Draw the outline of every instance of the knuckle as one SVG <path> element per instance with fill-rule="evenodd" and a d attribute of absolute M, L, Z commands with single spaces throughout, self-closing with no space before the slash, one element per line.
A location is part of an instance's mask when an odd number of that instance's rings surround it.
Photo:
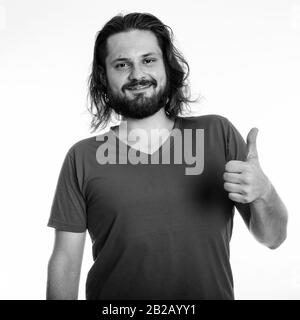
<path fill-rule="evenodd" d="M 244 198 L 244 203 L 249 203 L 250 202 L 250 198 L 247 194 Z"/>
<path fill-rule="evenodd" d="M 230 160 L 230 161 L 226 163 L 225 168 L 227 171 L 230 171 L 232 164 L 232 160 Z"/>
<path fill-rule="evenodd" d="M 249 186 L 246 185 L 242 187 L 242 191 L 245 196 L 249 196 L 248 195 L 250 191 L 250 190 Z"/>

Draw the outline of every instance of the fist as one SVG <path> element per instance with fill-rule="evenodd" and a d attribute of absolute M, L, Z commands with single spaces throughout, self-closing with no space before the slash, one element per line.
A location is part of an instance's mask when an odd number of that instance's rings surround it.
<path fill-rule="evenodd" d="M 262 170 L 259 163 L 256 142 L 258 130 L 257 128 L 252 128 L 247 136 L 247 161 L 242 161 L 232 160 L 226 163 L 225 167 L 225 171 L 223 176 L 224 180 L 224 188 L 228 193 L 228 197 L 233 201 L 241 203 L 250 203 L 256 200 L 265 198 L 270 190 L 271 188 L 271 184 L 269 180 Z"/>

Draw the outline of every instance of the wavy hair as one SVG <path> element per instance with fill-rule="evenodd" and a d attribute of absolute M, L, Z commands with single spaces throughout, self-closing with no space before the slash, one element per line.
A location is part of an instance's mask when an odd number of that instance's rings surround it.
<path fill-rule="evenodd" d="M 102 29 L 97 33 L 94 47 L 92 69 L 89 79 L 89 90 L 88 94 L 90 99 L 88 110 L 92 115 L 91 128 L 94 132 L 99 128 L 105 128 L 111 119 L 113 109 L 109 104 L 107 89 L 105 61 L 107 54 L 107 39 L 111 36 L 118 33 L 134 30 L 145 30 L 152 31 L 155 35 L 163 55 L 163 59 L 169 84 L 169 90 L 168 101 L 165 107 L 165 113 L 170 119 L 179 115 L 183 110 L 183 105 L 194 101 L 190 99 L 190 91 L 187 79 L 190 71 L 188 63 L 180 52 L 173 44 L 173 32 L 171 28 L 163 23 L 153 15 L 148 13 L 131 13 L 124 15 L 120 14 L 114 17 L 106 23 Z"/>

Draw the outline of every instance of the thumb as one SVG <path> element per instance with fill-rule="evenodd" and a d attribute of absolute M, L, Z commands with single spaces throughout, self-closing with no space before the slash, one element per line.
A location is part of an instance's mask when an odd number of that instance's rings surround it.
<path fill-rule="evenodd" d="M 252 128 L 249 132 L 247 136 L 247 150 L 248 152 L 247 157 L 247 161 L 254 158 L 258 158 L 257 146 L 256 145 L 256 140 L 258 132 L 258 129 L 256 128 Z"/>

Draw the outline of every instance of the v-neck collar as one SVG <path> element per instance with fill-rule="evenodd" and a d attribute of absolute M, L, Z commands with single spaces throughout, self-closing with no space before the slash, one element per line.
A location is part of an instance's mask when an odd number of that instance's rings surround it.
<path fill-rule="evenodd" d="M 175 129 L 181 128 L 180 127 L 181 118 L 179 117 L 175 117 L 173 128 L 171 130 L 168 137 L 167 138 L 159 147 L 158 149 L 151 153 L 147 153 L 135 148 L 132 146 L 123 141 L 114 133 L 113 128 L 115 128 L 115 126 L 111 127 L 110 130 L 111 134 L 117 139 L 118 143 L 123 145 L 123 146 L 127 147 L 127 152 L 131 149 L 140 154 L 145 156 L 146 157 L 154 157 L 161 152 L 163 153 L 168 152 L 169 152 L 168 148 L 164 148 L 163 146 L 167 144 L 172 136 L 177 133 Z M 170 145 L 171 147 L 171 142 Z"/>

